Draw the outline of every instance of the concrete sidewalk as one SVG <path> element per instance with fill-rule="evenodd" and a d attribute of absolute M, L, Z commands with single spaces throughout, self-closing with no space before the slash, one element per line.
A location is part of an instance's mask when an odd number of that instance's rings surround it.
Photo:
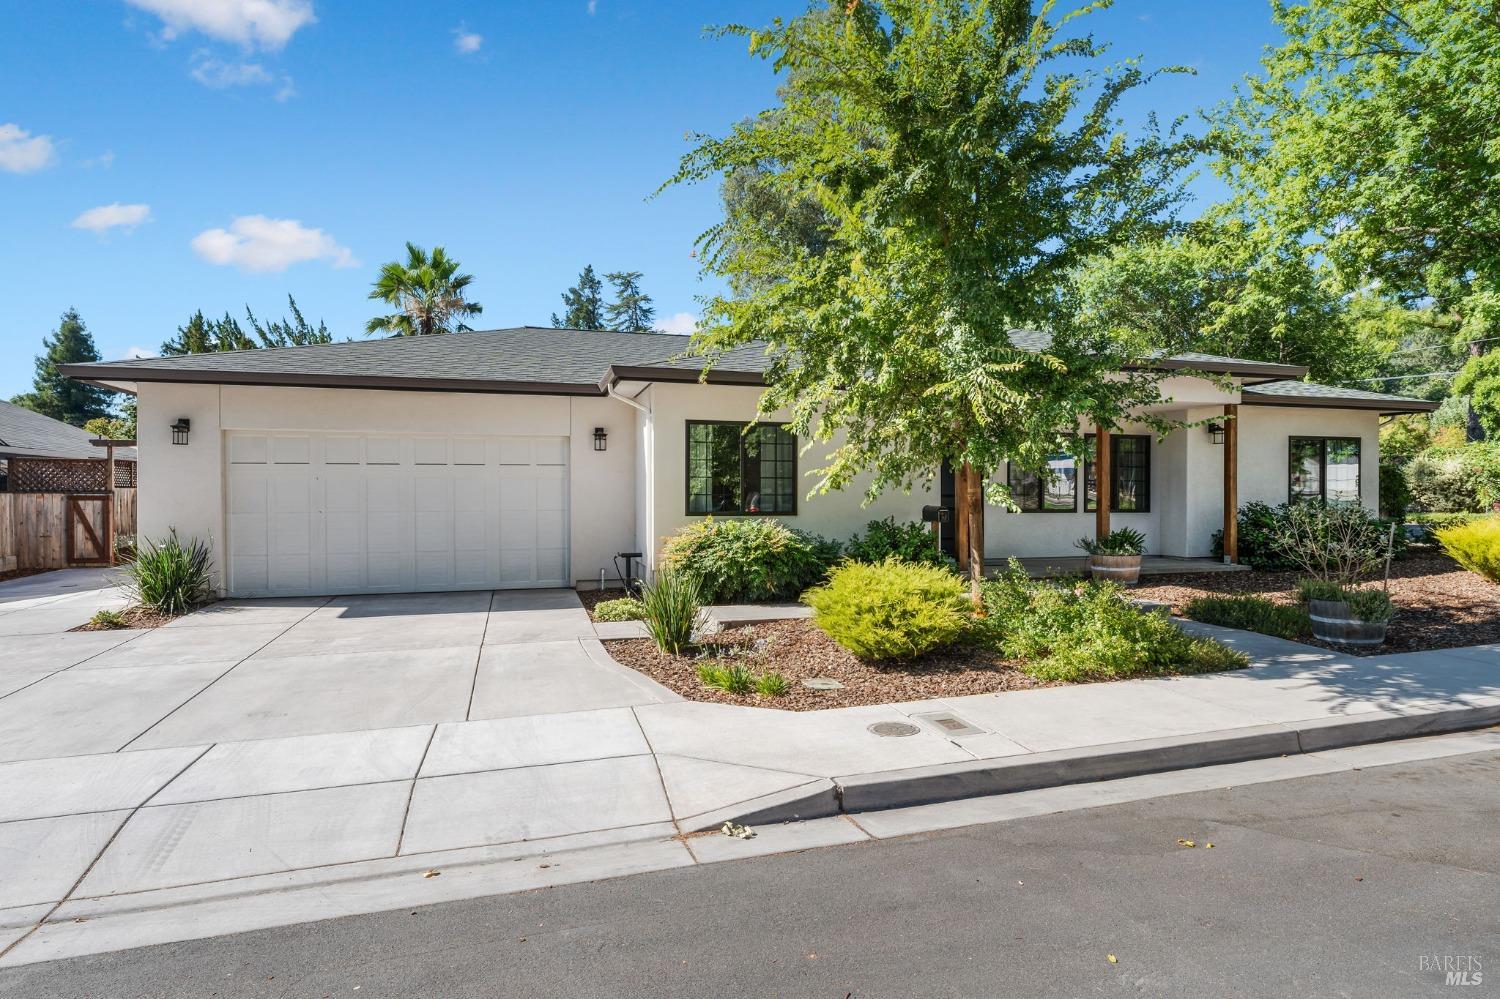
<path fill-rule="evenodd" d="M 1249 653 L 1256 667 L 1230 674 L 1097 684 L 805 713 L 649 698 L 608 708 L 419 724 L 234 741 L 194 741 L 194 729 L 161 727 L 150 747 L 0 763 L 0 851 L 7 868 L 0 890 L 0 965 L 133 945 L 145 927 L 169 940 L 222 926 L 267 925 L 415 904 L 455 891 L 494 893 L 536 879 L 529 857 L 568 855 L 566 878 L 608 876 L 745 852 L 725 838 L 679 839 L 732 818 L 757 824 L 809 818 L 764 842 L 809 845 L 858 839 L 932 802 L 1243 761 L 1305 758 L 1337 746 L 1500 723 L 1500 646 L 1362 659 L 1242 632 L 1184 623 Z M 350 624 L 348 610 L 320 626 L 316 608 L 301 607 L 314 641 L 337 642 Z M 540 645 L 557 636 L 519 634 L 496 637 Z M 124 676 L 132 666 L 87 671 Z M 1024 801 L 1010 793 L 976 802 Z M 538 617 L 513 618 L 530 629 Z"/>

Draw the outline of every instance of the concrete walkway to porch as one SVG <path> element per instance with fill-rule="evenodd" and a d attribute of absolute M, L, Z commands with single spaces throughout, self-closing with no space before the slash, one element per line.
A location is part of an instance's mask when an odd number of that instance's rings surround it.
<path fill-rule="evenodd" d="M 605 657 L 592 675 L 621 699 L 600 707 L 589 684 L 573 684 L 564 675 L 602 651 L 569 590 L 505 596 L 462 594 L 223 603 L 151 633 L 37 633 L 106 598 L 44 595 L 0 615 L 5 669 L 51 670 L 0 700 L 6 762 L 0 764 L 0 952 L 5 965 L 484 894 L 568 878 L 608 876 L 730 858 L 792 842 L 802 847 L 854 841 L 898 829 L 911 805 L 1014 791 L 1243 760 L 1307 759 L 1306 768 L 1338 766 L 1322 753 L 1337 746 L 1500 723 L 1500 647 L 1359 659 L 1258 635 L 1184 623 L 1247 652 L 1256 666 L 1229 674 L 1082 685 L 803 713 L 679 700 Z M 685 836 L 732 818 L 764 827 L 760 840 Z M 468 677 L 462 697 L 449 696 L 454 674 Z M 772 823 L 804 818 L 781 836 Z"/>

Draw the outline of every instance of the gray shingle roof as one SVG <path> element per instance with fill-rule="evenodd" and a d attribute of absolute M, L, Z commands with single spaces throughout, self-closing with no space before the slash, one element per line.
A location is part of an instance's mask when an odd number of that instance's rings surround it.
<path fill-rule="evenodd" d="M 1291 404 L 1313 405 L 1322 402 L 1345 405 L 1355 404 L 1363 408 L 1376 408 L 1388 412 L 1413 412 L 1430 411 L 1437 408 L 1437 403 L 1398 395 L 1373 392 L 1301 381 L 1286 380 L 1246 386 L 1241 393 L 1246 401 L 1261 401 Z"/>
<path fill-rule="evenodd" d="M 8 402 L 0 401 L 0 455 L 30 455 L 42 457 L 103 459 L 105 450 L 91 444 L 92 435 L 81 429 Z M 118 458 L 135 458 L 134 449 L 124 448 L 115 451 Z"/>

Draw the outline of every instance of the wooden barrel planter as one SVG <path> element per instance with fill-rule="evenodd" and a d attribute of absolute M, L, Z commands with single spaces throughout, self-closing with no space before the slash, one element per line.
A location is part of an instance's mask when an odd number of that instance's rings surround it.
<path fill-rule="evenodd" d="M 1310 600 L 1308 606 L 1313 635 L 1317 639 L 1334 643 L 1361 646 L 1378 646 L 1385 642 L 1388 622 L 1367 622 L 1354 618 L 1347 603 L 1342 601 Z"/>
<path fill-rule="evenodd" d="M 1142 559 L 1142 555 L 1111 555 L 1091 554 L 1088 558 L 1088 564 L 1091 577 L 1095 579 L 1112 581 L 1128 587 L 1138 585 Z"/>

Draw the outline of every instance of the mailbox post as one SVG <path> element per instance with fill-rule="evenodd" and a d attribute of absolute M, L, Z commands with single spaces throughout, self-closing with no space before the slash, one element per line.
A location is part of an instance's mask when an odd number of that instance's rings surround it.
<path fill-rule="evenodd" d="M 952 508 L 941 506 L 925 505 L 922 509 L 922 521 L 932 524 L 936 551 L 940 557 L 942 553 L 942 530 L 945 525 L 952 525 Z"/>

